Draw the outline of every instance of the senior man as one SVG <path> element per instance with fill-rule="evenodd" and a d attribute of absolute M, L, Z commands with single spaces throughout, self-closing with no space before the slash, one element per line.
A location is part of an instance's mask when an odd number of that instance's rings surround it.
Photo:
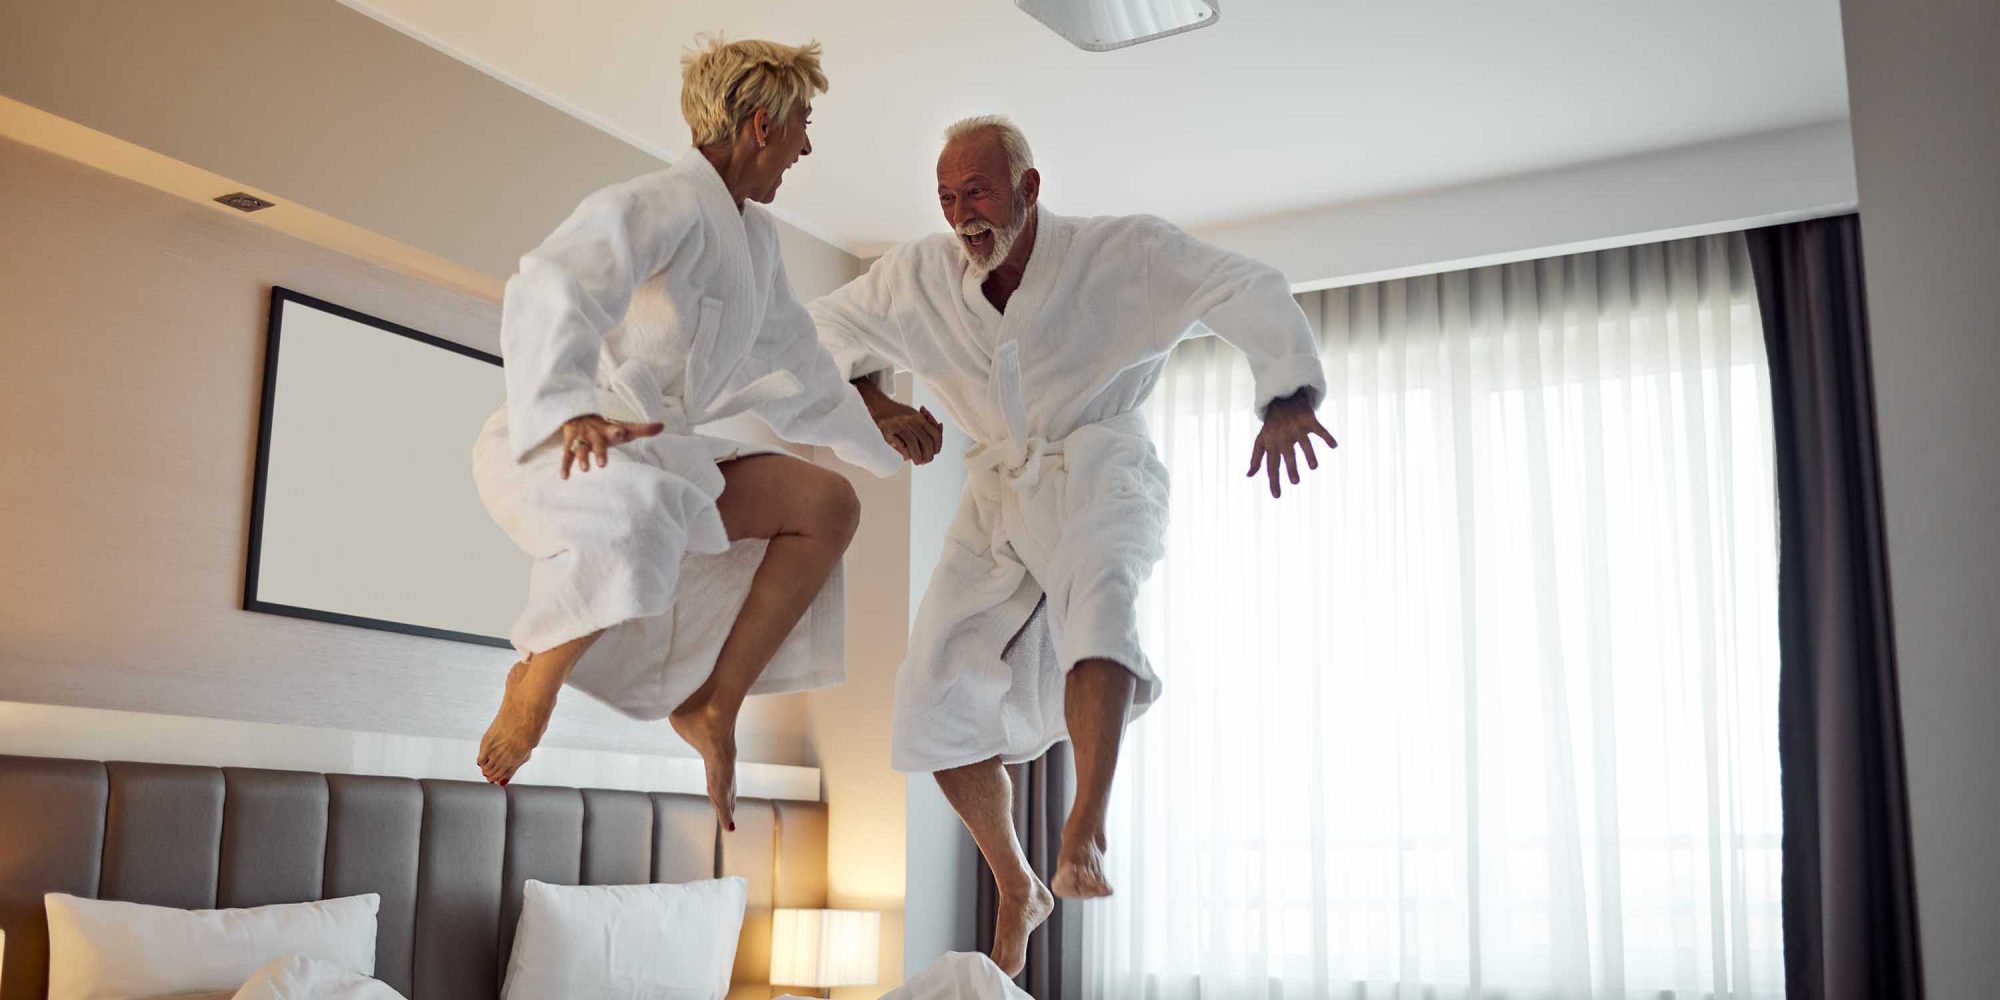
<path fill-rule="evenodd" d="M 964 495 L 918 614 L 897 682 L 892 762 L 899 771 L 933 773 L 995 874 L 1000 900 L 992 958 L 1011 977 L 1024 966 L 1028 935 L 1053 909 L 1054 899 L 1104 897 L 1105 814 L 1124 725 L 1158 698 L 1162 686 L 1139 640 L 1135 609 L 1139 589 L 1163 553 L 1170 482 L 1139 412 L 1178 341 L 1211 331 L 1246 353 L 1254 373 L 1262 428 L 1253 447 L 1249 474 L 1264 470 L 1273 497 L 1299 478 L 1298 462 L 1318 468 L 1310 437 L 1336 444 L 1314 414 L 1326 386 L 1310 325 L 1277 270 L 1198 240 L 1151 216 L 1072 218 L 1039 207 L 1040 177 L 1024 134 L 1002 116 L 980 116 L 951 125 L 937 165 L 938 203 L 952 232 L 897 246 L 859 278 L 809 306 L 821 339 L 858 389 L 888 441 L 912 461 L 928 462 L 941 444 L 941 424 L 887 396 L 879 377 L 903 369 L 923 380 L 973 440 Z M 1037 879 L 1014 833 L 1007 764 L 1034 759 L 1065 737 L 1074 743 L 1077 789 L 1049 887 Z M 1052 657 L 1008 646 L 1043 607 Z"/>

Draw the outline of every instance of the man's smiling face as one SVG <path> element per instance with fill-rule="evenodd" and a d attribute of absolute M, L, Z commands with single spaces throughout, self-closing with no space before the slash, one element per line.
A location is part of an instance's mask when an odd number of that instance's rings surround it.
<path fill-rule="evenodd" d="M 996 130 L 983 129 L 951 141 L 941 153 L 937 165 L 938 195 L 942 211 L 971 267 L 987 273 L 1004 261 L 1026 223 L 1033 199 L 1013 183 L 1010 165 Z"/>

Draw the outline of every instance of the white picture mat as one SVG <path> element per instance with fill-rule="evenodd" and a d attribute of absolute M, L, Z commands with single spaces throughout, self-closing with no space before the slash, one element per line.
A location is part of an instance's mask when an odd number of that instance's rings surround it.
<path fill-rule="evenodd" d="M 272 316 L 279 329 L 255 591 L 255 601 L 414 627 L 504 638 L 524 599 L 529 561 L 493 523 L 478 498 L 471 472 L 470 450 L 483 422 L 505 399 L 500 366 L 289 299 L 280 299 Z"/>

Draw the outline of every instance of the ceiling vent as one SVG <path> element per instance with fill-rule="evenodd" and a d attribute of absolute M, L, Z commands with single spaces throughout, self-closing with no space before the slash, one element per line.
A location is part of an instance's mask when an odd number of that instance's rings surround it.
<path fill-rule="evenodd" d="M 213 199 L 217 202 L 246 213 L 258 211 L 266 208 L 273 207 L 274 203 L 251 194 L 240 191 L 223 195 Z"/>

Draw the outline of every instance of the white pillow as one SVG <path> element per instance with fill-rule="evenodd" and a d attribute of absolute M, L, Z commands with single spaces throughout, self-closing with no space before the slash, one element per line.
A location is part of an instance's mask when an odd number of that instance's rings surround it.
<path fill-rule="evenodd" d="M 726 995 L 745 908 L 747 883 L 738 877 L 678 884 L 614 886 L 556 886 L 528 879 L 502 1000 L 541 1000 L 558 996 L 571 1000 L 720 1000 Z"/>
<path fill-rule="evenodd" d="M 382 982 L 319 960 L 293 955 L 275 960 L 259 969 L 230 1000 L 402 1000 L 401 995 Z"/>
<path fill-rule="evenodd" d="M 44 897 L 49 929 L 50 968 L 48 1000 L 107 1000 L 238 989 L 253 972 L 273 959 L 294 954 L 320 959 L 361 975 L 373 974 L 379 895 L 373 893 L 317 902 L 221 910 L 186 910 L 50 893 Z"/>

